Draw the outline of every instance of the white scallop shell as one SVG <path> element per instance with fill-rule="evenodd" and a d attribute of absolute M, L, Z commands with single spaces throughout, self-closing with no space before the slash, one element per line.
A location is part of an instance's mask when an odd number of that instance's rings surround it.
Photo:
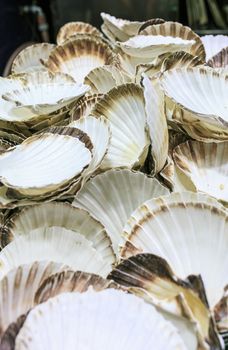
<path fill-rule="evenodd" d="M 18 317 L 27 313 L 34 305 L 34 300 L 35 294 L 40 284 L 47 278 L 53 274 L 62 271 L 68 267 L 58 263 L 54 263 L 49 261 L 43 262 L 34 262 L 28 265 L 22 265 L 10 271 L 0 282 L 0 338 L 7 328 L 11 323 L 16 321 Z"/>
<path fill-rule="evenodd" d="M 113 243 L 114 250 L 118 255 L 118 246 L 122 241 L 121 235 L 125 224 L 133 211 L 143 202 L 148 199 L 161 196 L 169 193 L 170 192 L 155 179 L 150 178 L 139 172 L 132 172 L 128 170 L 110 170 L 93 178 L 88 182 L 84 186 L 76 195 L 73 204 L 74 206 L 88 210 L 91 214 L 103 224 Z"/>
<path fill-rule="evenodd" d="M 111 138 L 110 142 L 110 146 L 101 166 L 102 169 L 105 169 L 117 167 L 137 167 L 143 164 L 147 155 L 149 144 L 149 139 L 146 130 L 146 117 L 145 106 L 142 87 L 132 83 L 121 85 L 109 91 L 101 100 L 97 102 L 92 111 L 91 114 L 98 117 L 102 115 L 108 119 L 110 123 Z"/>
<path fill-rule="evenodd" d="M 23 264 L 28 264 L 34 261 L 45 261 L 47 260 L 68 265 L 71 269 L 100 274 L 100 275 L 105 277 L 110 271 L 111 267 L 107 265 L 107 262 L 103 260 L 101 255 L 94 247 L 92 242 L 88 240 L 82 235 L 76 232 L 60 227 L 53 227 L 38 229 L 34 229 L 27 234 L 21 236 L 10 243 L 0 252 L 0 278 L 2 278 L 12 269 Z"/>
<path fill-rule="evenodd" d="M 27 195 L 37 195 L 55 190 L 63 184 L 68 182 L 80 174 L 83 170 L 91 161 L 91 151 L 77 138 L 64 135 L 52 134 L 42 134 L 27 139 L 21 144 L 0 155 L 0 178 L 2 183 L 9 187 L 17 189 L 21 193 Z M 71 161 L 75 158 L 75 162 Z"/>
<path fill-rule="evenodd" d="M 12 64 L 11 72 L 14 74 L 20 73 L 31 72 L 42 70 L 45 70 L 45 68 L 42 64 L 41 61 L 45 61 L 48 59 L 49 55 L 56 45 L 47 43 L 39 43 L 37 44 L 31 45 L 27 47 L 21 51 L 19 53 L 15 58 Z"/>
<path fill-rule="evenodd" d="M 69 22 L 63 25 L 59 30 L 57 34 L 56 40 L 58 45 L 60 45 L 62 44 L 71 37 L 75 35 L 76 34 L 85 34 L 96 35 L 100 36 L 101 34 L 101 32 L 95 27 L 88 23 L 83 22 L 79 21 L 74 21 L 76 22 Z"/>
<path fill-rule="evenodd" d="M 178 146 L 174 150 L 173 155 L 175 163 L 179 168 L 192 182 L 197 190 L 207 193 L 216 198 L 225 202 L 228 202 L 228 184 L 227 180 L 228 176 L 228 142 L 220 143 L 203 143 L 195 141 L 188 141 Z"/>
<path fill-rule="evenodd" d="M 184 279 L 189 275 L 195 274 L 196 275 L 201 274 L 205 287 L 210 306 L 213 307 L 220 299 L 222 295 L 224 287 L 227 283 L 228 255 L 227 256 L 228 234 L 228 214 L 223 207 L 221 208 L 206 199 L 204 200 L 198 200 L 198 194 L 190 193 L 174 193 L 169 196 L 153 199 L 146 202 L 134 212 L 126 225 L 124 229 L 127 241 L 132 247 L 128 248 L 126 244 L 122 252 L 123 255 L 129 254 L 132 255 L 131 250 L 134 251 L 152 253 L 161 257 L 167 260 L 173 270 L 180 278 Z"/>
<path fill-rule="evenodd" d="M 224 48 L 228 46 L 228 36 L 224 35 L 206 35 L 201 37 L 206 53 L 206 62 Z"/>
<path fill-rule="evenodd" d="M 63 294 L 48 301 L 38 306 L 31 311 L 26 320 L 17 337 L 16 342 L 15 350 L 31 349 L 35 350 L 70 349 L 120 349 L 118 350 L 129 349 L 134 350 L 143 349 L 148 350 L 154 347 L 158 350 L 181 350 L 186 348 L 177 331 L 172 324 L 165 320 L 152 306 L 145 303 L 133 295 L 129 295 L 122 292 L 110 289 L 98 293 L 90 291 L 82 294 L 72 293 Z"/>
<path fill-rule="evenodd" d="M 184 51 L 189 52 L 192 46 L 195 42 L 194 40 L 187 40 L 177 37 L 166 36 L 158 35 L 138 35 L 124 42 L 120 42 L 119 45 L 123 51 L 127 54 L 131 56 L 138 57 L 144 57 L 152 59 L 152 58 L 168 52 Z"/>

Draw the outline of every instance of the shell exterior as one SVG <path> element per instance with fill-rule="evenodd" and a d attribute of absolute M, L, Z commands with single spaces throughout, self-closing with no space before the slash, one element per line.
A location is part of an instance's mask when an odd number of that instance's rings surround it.
<path fill-rule="evenodd" d="M 89 165 L 85 170 L 83 174 L 83 180 L 82 184 L 98 169 L 102 162 L 108 150 L 110 143 L 111 134 L 110 133 L 109 123 L 107 119 L 103 117 L 97 118 L 90 116 L 82 118 L 71 123 L 69 126 L 78 128 L 87 134 L 90 138 L 94 147 L 93 148 L 93 157 Z"/>
<path fill-rule="evenodd" d="M 103 260 L 101 255 L 95 248 L 92 242 L 85 238 L 82 234 L 60 227 L 53 227 L 31 230 L 28 234 L 21 236 L 10 243 L 0 252 L 0 261 L 1 265 L 0 272 L 0 278 L 2 278 L 12 269 L 23 264 L 29 264 L 34 261 L 43 261 L 48 260 L 68 265 L 72 269 L 99 274 L 104 277 L 111 271 L 111 266 L 107 265 L 107 261 Z"/>
<path fill-rule="evenodd" d="M 212 58 L 212 57 L 218 53 L 224 48 L 228 46 L 228 37 L 225 35 L 205 35 L 207 36 L 202 36 L 201 39 L 203 43 L 205 49 L 206 55 L 206 61 L 207 61 Z"/>
<path fill-rule="evenodd" d="M 55 48 L 55 44 L 43 43 L 38 43 L 40 44 L 35 44 L 27 47 L 21 51 L 20 52 L 13 61 L 11 70 L 12 74 L 16 74 L 21 73 L 38 71 L 46 69 L 42 63 L 42 62 L 47 60 L 51 51 Z"/>
<path fill-rule="evenodd" d="M 70 39 L 62 45 L 53 50 L 48 59 L 46 65 L 49 70 L 53 72 L 61 72 L 66 73 L 70 75 L 78 82 L 82 82 L 87 74 L 93 69 L 100 66 L 112 64 L 116 62 L 116 57 L 108 45 L 94 37 L 88 38 L 81 39 Z"/>
<path fill-rule="evenodd" d="M 31 196 L 43 194 L 52 191 L 73 179 L 74 177 L 79 176 L 82 171 L 91 162 L 91 150 L 78 138 L 65 135 L 53 134 L 47 133 L 26 139 L 22 144 L 15 147 L 0 155 L 0 174 L 1 182 L 7 186 L 15 189 L 22 194 Z M 75 157 L 81 160 L 77 162 L 71 162 Z M 61 163 L 61 169 L 58 167 Z M 31 177 L 31 170 L 33 174 Z"/>
<path fill-rule="evenodd" d="M 156 57 L 160 55 L 168 52 L 185 51 L 189 52 L 192 46 L 196 42 L 193 40 L 187 40 L 177 37 L 157 35 L 138 35 L 124 42 L 119 44 L 122 50 L 127 54 L 131 56 L 138 57 L 144 57 L 149 58 Z"/>
<path fill-rule="evenodd" d="M 56 38 L 58 46 L 62 44 L 68 39 L 76 34 L 88 34 L 100 36 L 101 34 L 101 32 L 95 27 L 87 23 L 78 21 L 76 22 L 69 22 L 64 25 L 60 28 Z"/>
<path fill-rule="evenodd" d="M 135 36 L 138 32 L 139 29 L 143 23 L 144 22 L 131 21 L 119 18 L 117 18 L 106 13 L 101 12 L 101 16 L 104 22 L 103 27 L 102 25 L 102 30 L 109 39 L 113 41 L 117 40 L 121 41 L 125 41 L 129 39 L 131 36 Z"/>
<path fill-rule="evenodd" d="M 160 90 L 160 86 L 154 87 L 147 76 L 145 75 L 143 79 L 145 106 L 147 117 L 147 122 L 151 141 L 153 161 L 154 161 L 154 172 L 156 173 L 160 171 L 164 166 L 166 162 L 168 155 L 168 129 L 167 122 L 165 114 L 164 105 L 164 98 L 163 94 Z"/>
<path fill-rule="evenodd" d="M 188 332 L 182 329 L 180 334 L 184 339 L 188 349 L 209 349 L 209 345 L 213 347 L 219 343 L 216 333 L 213 334 L 214 325 L 211 319 L 211 314 L 203 298 L 199 297 L 200 291 L 196 290 L 189 282 L 178 279 L 173 273 L 166 261 L 159 257 L 151 254 L 139 254 L 123 261 L 110 273 L 108 277 L 126 288 L 132 293 L 140 297 L 156 306 L 160 312 L 164 313 L 167 318 L 181 329 L 183 325 L 183 320 L 187 321 Z M 198 338 L 196 341 L 196 333 Z M 196 344 L 198 341 L 198 347 Z M 178 318 L 179 322 L 177 323 Z"/>
<path fill-rule="evenodd" d="M 101 166 L 102 169 L 107 169 L 117 167 L 138 167 L 143 164 L 148 151 L 149 139 L 146 130 L 146 117 L 143 90 L 140 86 L 132 83 L 121 85 L 109 91 L 94 107 L 91 114 L 98 117 L 102 115 L 109 120 L 111 135 L 110 146 Z"/>
<path fill-rule="evenodd" d="M 122 237 L 121 235 L 125 224 L 133 211 L 142 203 L 149 198 L 158 197 L 162 195 L 168 194 L 169 191 L 164 187 L 155 179 L 150 178 L 143 174 L 138 172 L 133 172 L 129 170 L 110 170 L 93 178 L 77 193 L 73 202 L 74 206 L 88 210 L 91 214 L 93 216 L 103 224 L 113 243 L 114 250 L 118 255 L 118 246 L 122 241 Z"/>
<path fill-rule="evenodd" d="M 188 141 L 180 145 L 175 148 L 173 155 L 175 163 L 179 168 L 192 182 L 197 190 L 198 191 L 204 192 L 224 202 L 228 202 L 228 189 L 227 185 L 228 167 L 228 142 L 220 143 L 203 143 L 195 141 Z"/>
<path fill-rule="evenodd" d="M 83 97 L 78 100 L 75 106 L 70 113 L 71 115 L 71 122 L 80 119 L 81 117 L 85 117 L 89 116 L 94 106 L 103 96 L 103 94 L 94 94 L 92 95 Z"/>
<path fill-rule="evenodd" d="M 208 299 L 211 308 L 219 301 L 222 296 L 224 286 L 227 284 L 227 274 L 228 258 L 226 253 L 226 249 L 228 242 L 228 215 L 224 208 L 220 208 L 215 204 L 205 201 L 198 200 L 198 195 L 194 193 L 190 194 L 184 193 L 174 193 L 168 196 L 150 200 L 146 202 L 134 212 L 125 227 L 124 232 L 127 242 L 122 250 L 121 255 L 125 257 L 137 254 L 137 252 L 151 253 L 162 257 L 167 260 L 173 270 L 180 278 L 184 279 L 189 275 L 201 275 L 204 284 Z M 213 256 L 213 264 L 210 257 Z"/>
<path fill-rule="evenodd" d="M 95 93 L 99 93 L 104 94 L 106 93 L 116 86 L 131 82 L 131 77 L 119 69 L 114 66 L 107 66 L 109 65 L 101 67 L 96 68 L 89 73 L 85 78 L 84 82 L 91 87 L 91 92 L 95 94 Z"/>
<path fill-rule="evenodd" d="M 118 285 L 112 281 L 103 278 L 97 275 L 83 272 L 79 271 L 73 272 L 75 271 L 66 270 L 60 273 L 56 273 L 51 276 L 47 278 L 41 283 L 39 288 L 36 293 L 35 298 L 35 303 L 40 304 L 60 294 L 68 292 L 78 292 L 83 293 L 92 288 L 96 291 L 101 291 L 108 288 L 118 288 Z"/>
<path fill-rule="evenodd" d="M 22 265 L 10 271 L 0 282 L 0 300 L 1 298 L 0 307 L 0 338 L 11 323 L 16 321 L 18 317 L 22 315 L 27 313 L 34 305 L 34 300 L 35 294 L 40 284 L 50 276 L 67 268 L 67 266 L 65 266 L 60 263 L 47 262 L 41 261 L 43 262 L 34 262 L 28 265 Z"/>
<path fill-rule="evenodd" d="M 186 348 L 176 329 L 168 322 L 150 305 L 148 305 L 133 295 L 129 295 L 115 290 L 110 289 L 98 293 L 90 291 L 82 294 L 72 293 L 63 294 L 48 301 L 38 306 L 31 311 L 17 337 L 16 342 L 15 350 L 32 349 L 36 350 L 41 349 L 56 350 L 66 348 L 72 349 L 83 348 L 100 349 L 104 348 L 113 349 L 137 349 L 142 348 L 146 350 L 151 349 L 156 341 L 156 350 L 167 348 L 168 349 L 183 350 Z M 71 328 L 80 329 L 75 335 Z M 134 318 L 137 313 L 138 317 Z M 42 331 L 46 328 L 46 332 Z"/>
<path fill-rule="evenodd" d="M 227 106 L 227 98 L 228 80 L 226 74 L 216 72 L 212 69 L 200 68 L 192 68 L 171 70 L 164 73 L 162 81 L 162 87 L 166 95 L 172 98 L 173 101 L 181 107 L 184 112 L 186 111 L 185 118 L 191 122 L 191 120 L 199 120 L 206 123 L 212 123 L 215 128 L 227 126 L 228 121 Z M 191 114 L 188 116 L 188 111 Z"/>
<path fill-rule="evenodd" d="M 208 60 L 207 64 L 212 67 L 215 68 L 222 68 L 227 69 L 228 67 L 228 47 L 226 47 L 219 52 L 210 59 Z"/>
<path fill-rule="evenodd" d="M 155 36 L 157 35 L 168 36 L 176 38 L 181 38 L 185 40 L 194 40 L 195 42 L 192 46 L 189 53 L 190 53 L 194 56 L 198 56 L 202 61 L 205 61 L 205 52 L 203 44 L 200 37 L 188 27 L 181 24 L 177 22 L 171 22 L 167 22 L 150 26 L 148 27 L 144 30 L 139 33 L 142 35 L 151 35 Z"/>

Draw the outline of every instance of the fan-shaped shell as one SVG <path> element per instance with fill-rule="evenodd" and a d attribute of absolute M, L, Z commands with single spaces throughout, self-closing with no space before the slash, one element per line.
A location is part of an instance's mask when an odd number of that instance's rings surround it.
<path fill-rule="evenodd" d="M 34 300 L 35 294 L 40 284 L 50 276 L 67 268 L 67 266 L 64 266 L 60 263 L 46 262 L 35 262 L 28 265 L 22 265 L 10 271 L 0 282 L 0 339 L 7 328 L 11 323 L 16 321 L 18 317 L 22 315 L 27 313 L 34 305 Z"/>
<path fill-rule="evenodd" d="M 214 68 L 220 68 L 227 69 L 228 67 L 228 47 L 225 48 L 220 51 L 220 52 L 215 55 L 210 59 L 208 60 L 207 64 L 210 66 Z"/>
<path fill-rule="evenodd" d="M 85 117 L 89 116 L 92 110 L 95 105 L 103 96 L 103 94 L 92 94 L 94 95 L 85 96 L 79 99 L 74 107 L 70 113 L 71 117 L 71 121 L 75 121 L 81 118 L 81 117 Z"/>
<path fill-rule="evenodd" d="M 57 47 L 52 52 L 50 55 L 46 65 L 49 70 L 53 72 L 61 72 L 66 73 L 70 75 L 78 82 L 82 82 L 87 74 L 93 69 L 101 66 L 116 63 L 116 57 L 112 51 L 109 46 L 100 40 L 96 40 L 96 38 L 88 38 L 83 39 L 70 39 L 62 45 Z"/>
<path fill-rule="evenodd" d="M 91 162 L 91 150 L 78 138 L 65 135 L 51 134 L 47 133 L 29 138 L 21 144 L 0 155 L 0 174 L 1 182 L 7 186 L 15 189 L 22 194 L 27 195 L 37 195 L 46 193 L 52 191 L 73 179 L 74 177 L 79 176 L 82 171 Z M 72 158 L 79 161 L 72 162 Z"/>
<path fill-rule="evenodd" d="M 204 192 L 225 202 L 228 202 L 228 189 L 227 185 L 228 169 L 228 142 L 222 143 L 203 143 L 195 141 L 188 141 L 176 147 L 173 154 L 175 163 L 184 174 L 188 176 L 198 191 Z"/>
<path fill-rule="evenodd" d="M 196 275 L 200 274 L 204 283 L 208 299 L 211 307 L 221 298 L 224 287 L 227 283 L 228 256 L 226 251 L 228 242 L 228 213 L 223 209 L 221 209 L 212 203 L 205 203 L 205 201 L 198 201 L 197 194 L 174 193 L 169 196 L 147 201 L 132 214 L 124 229 L 124 233 L 127 238 L 126 244 L 122 251 L 122 256 L 134 255 L 138 252 L 143 252 L 152 253 L 162 257 L 167 260 L 174 272 L 183 279 L 192 274 Z"/>
<path fill-rule="evenodd" d="M 228 46 L 228 36 L 222 35 L 206 35 L 201 37 L 205 50 L 206 54 L 206 61 L 208 61 L 210 59 L 224 48 Z"/>
<path fill-rule="evenodd" d="M 69 22 L 64 25 L 59 29 L 56 40 L 58 45 L 60 45 L 62 44 L 68 39 L 76 34 L 89 34 L 101 36 L 101 32 L 95 27 L 88 23 L 77 21 L 75 22 Z"/>
<path fill-rule="evenodd" d="M 12 65 L 11 71 L 13 74 L 37 71 L 46 69 L 45 68 L 41 61 L 45 62 L 48 59 L 49 55 L 56 45 L 47 43 L 39 43 L 37 44 L 31 45 L 22 50 L 16 57 L 13 62 Z"/>
<path fill-rule="evenodd" d="M 225 74 L 216 72 L 212 69 L 200 68 L 194 67 L 196 68 L 179 69 L 167 71 L 163 75 L 162 84 L 165 94 L 172 98 L 182 109 L 184 112 L 184 117 L 191 122 L 191 119 L 196 121 L 199 120 L 206 123 L 211 123 L 216 128 L 226 126 L 228 121 L 227 106 L 227 102 L 228 80 Z"/>
<path fill-rule="evenodd" d="M 120 42 L 119 44 L 122 50 L 127 54 L 131 56 L 138 57 L 143 57 L 152 59 L 152 58 L 168 52 L 185 51 L 190 52 L 192 45 L 196 42 L 193 40 L 187 40 L 177 37 L 157 35 L 138 35 L 122 43 Z"/>
<path fill-rule="evenodd" d="M 101 291 L 108 288 L 118 288 L 118 285 L 114 282 L 103 278 L 97 275 L 83 272 L 79 271 L 74 272 L 74 271 L 67 270 L 62 272 L 53 274 L 53 275 L 47 278 L 41 283 L 39 288 L 36 293 L 35 298 L 35 303 L 38 304 L 42 303 L 60 294 L 68 292 L 81 292 L 79 293 L 85 292 L 92 287 L 96 292 Z"/>
<path fill-rule="evenodd" d="M 187 349 L 178 334 L 176 329 L 168 322 L 151 306 L 134 296 L 110 289 L 98 293 L 90 291 L 82 294 L 72 293 L 63 294 L 48 301 L 38 306 L 31 311 L 17 337 L 15 350 L 30 349 L 46 349 L 53 350 L 62 349 L 63 347 L 72 349 L 83 348 L 100 349 L 104 348 L 113 349 L 131 349 L 133 350 L 141 348 L 148 350 L 156 344 L 156 349 L 160 350 L 165 348 L 178 350 Z M 80 330 L 75 334 L 72 329 Z"/>
<path fill-rule="evenodd" d="M 146 119 L 145 106 L 143 94 L 143 89 L 134 83 L 130 84 L 121 85 L 109 91 L 94 107 L 91 114 L 98 117 L 101 115 L 105 116 L 109 121 L 111 134 L 110 146 L 101 166 L 104 169 L 116 167 L 137 167 L 143 164 L 148 152 L 149 141 L 146 129 Z"/>
<path fill-rule="evenodd" d="M 142 203 L 149 198 L 158 197 L 165 194 L 168 194 L 168 190 L 164 187 L 155 179 L 149 178 L 142 173 L 132 172 L 128 170 L 110 170 L 93 178 L 88 182 L 84 186 L 76 195 L 73 204 L 74 206 L 86 209 L 105 226 L 106 230 L 111 238 L 115 252 L 118 253 L 118 246 L 122 239 L 121 235 L 124 226 L 133 211 Z"/>
<path fill-rule="evenodd" d="M 142 35 L 151 35 L 155 36 L 160 35 L 167 37 L 168 36 L 176 38 L 181 38 L 185 40 L 194 40 L 195 42 L 192 46 L 190 50 L 190 52 L 193 56 L 197 56 L 203 61 L 205 61 L 205 52 L 203 44 L 200 37 L 188 27 L 181 24 L 177 22 L 166 22 L 159 24 L 150 26 L 146 28 L 142 31 L 139 33 Z"/>
<path fill-rule="evenodd" d="M 12 269 L 23 264 L 28 264 L 34 261 L 43 261 L 48 260 L 68 265 L 72 269 L 95 273 L 105 276 L 111 271 L 111 265 L 107 266 L 107 261 L 103 260 L 101 255 L 95 248 L 92 242 L 88 240 L 82 235 L 76 232 L 60 227 L 54 227 L 31 230 L 27 235 L 22 235 L 7 245 L 0 253 L 0 278 L 2 278 Z"/>

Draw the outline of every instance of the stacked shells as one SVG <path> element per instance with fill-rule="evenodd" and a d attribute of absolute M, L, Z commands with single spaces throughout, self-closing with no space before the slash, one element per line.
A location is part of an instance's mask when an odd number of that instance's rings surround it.
<path fill-rule="evenodd" d="M 57 36 L 57 45 L 43 43 L 30 46 L 19 53 L 12 64 L 11 75 L 0 79 L 0 349 L 126 349 L 191 350 L 224 349 L 228 333 L 228 212 L 228 36 L 206 36 L 201 38 L 188 27 L 176 22 L 154 19 L 144 22 L 133 22 L 102 13 L 102 32 L 88 23 L 72 22 L 61 27 Z"/>

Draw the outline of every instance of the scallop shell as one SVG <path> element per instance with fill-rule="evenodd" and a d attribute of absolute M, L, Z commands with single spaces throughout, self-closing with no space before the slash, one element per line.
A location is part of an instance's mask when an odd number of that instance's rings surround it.
<path fill-rule="evenodd" d="M 212 67 L 215 68 L 219 68 L 228 69 L 228 47 L 226 47 L 219 52 L 210 59 L 208 60 L 207 64 Z"/>
<path fill-rule="evenodd" d="M 91 149 L 77 137 L 72 137 L 67 135 L 51 134 L 47 133 L 31 137 L 27 139 L 21 144 L 0 155 L 0 178 L 2 183 L 9 187 L 14 189 L 20 193 L 27 196 L 41 195 L 57 189 L 59 187 L 67 183 L 74 178 L 80 175 L 84 168 L 89 165 L 91 158 Z M 74 158 L 79 161 L 72 162 Z M 88 135 L 86 136 L 89 141 Z"/>
<path fill-rule="evenodd" d="M 191 47 L 190 52 L 188 52 L 194 56 L 198 56 L 200 60 L 205 61 L 205 53 L 204 46 L 202 42 L 200 37 L 193 31 L 188 27 L 181 24 L 177 22 L 165 22 L 165 23 L 154 25 L 148 27 L 144 30 L 139 33 L 142 35 L 148 35 L 170 37 L 176 38 L 180 38 L 184 40 L 193 40 L 195 41 Z"/>
<path fill-rule="evenodd" d="M 68 349 L 89 348 L 100 349 L 104 348 L 113 349 L 137 349 L 142 348 L 146 350 L 151 349 L 156 342 L 156 350 L 167 349 L 184 350 L 186 348 L 176 329 L 167 321 L 150 305 L 148 305 L 133 295 L 129 295 L 119 291 L 110 289 L 98 293 L 90 291 L 82 294 L 74 293 L 66 293 L 51 299 L 33 309 L 28 316 L 16 339 L 16 343 L 15 350 L 32 349 L 43 349 L 56 350 L 65 348 Z M 80 329 L 80 332 L 73 332 L 72 329 Z"/>
<path fill-rule="evenodd" d="M 102 169 L 105 169 L 117 167 L 138 167 L 143 164 L 147 155 L 149 143 L 149 139 L 146 130 L 146 118 L 143 89 L 134 83 L 121 85 L 109 91 L 94 107 L 91 114 L 98 117 L 102 115 L 108 119 L 110 123 L 111 138 L 110 142 L 110 146 L 101 166 Z"/>
<path fill-rule="evenodd" d="M 228 142 L 222 143 L 203 143 L 195 141 L 188 141 L 180 145 L 175 148 L 173 155 L 175 163 L 179 168 L 192 182 L 197 190 L 207 193 L 216 198 L 225 202 L 228 202 L 228 189 L 227 185 L 228 169 Z"/>
<path fill-rule="evenodd" d="M 73 122 L 69 126 L 78 128 L 87 134 L 90 138 L 92 142 L 93 146 L 93 156 L 91 161 L 89 165 L 83 173 L 83 180 L 82 184 L 98 169 L 102 162 L 108 150 L 110 143 L 110 139 L 111 135 L 109 125 L 109 123 L 107 119 L 103 117 L 97 118 L 91 116 L 87 116 Z"/>
<path fill-rule="evenodd" d="M 10 243 L 13 239 L 17 239 L 18 237 L 28 235 L 32 230 L 40 231 L 42 233 L 45 228 L 57 227 L 66 229 L 81 234 L 88 240 L 92 242 L 94 248 L 100 253 L 107 264 L 111 264 L 115 262 L 115 258 L 110 238 L 108 236 L 102 224 L 89 215 L 89 213 L 84 210 L 76 208 L 67 203 L 53 202 L 22 208 L 22 210 L 11 216 L 3 228 L 3 232 L 1 236 L 1 246 L 3 247 Z"/>
<path fill-rule="evenodd" d="M 35 303 L 40 304 L 60 294 L 68 292 L 78 292 L 82 293 L 92 288 L 96 291 L 101 291 L 108 288 L 118 288 L 118 285 L 114 282 L 103 278 L 97 275 L 83 272 L 79 271 L 74 272 L 74 271 L 67 270 L 62 272 L 53 274 L 53 275 L 47 278 L 41 283 L 39 288 L 36 293 L 35 298 Z"/>
<path fill-rule="evenodd" d="M 49 70 L 53 72 L 61 72 L 66 73 L 70 75 L 78 82 L 83 82 L 85 76 L 93 69 L 105 65 L 116 63 L 116 57 L 108 45 L 101 41 L 91 37 L 91 38 L 69 40 L 61 46 L 56 47 L 50 55 L 46 65 Z"/>
<path fill-rule="evenodd" d="M 3 334 L 11 323 L 16 321 L 18 317 L 22 315 L 27 313 L 34 305 L 34 300 L 35 294 L 40 284 L 50 276 L 67 268 L 67 266 L 63 266 L 62 264 L 50 262 L 46 262 L 35 262 L 28 265 L 22 265 L 10 271 L 0 282 L 0 339 Z"/>
<path fill-rule="evenodd" d="M 100 274 L 101 276 L 105 277 L 111 270 L 111 266 L 107 265 L 107 261 L 103 260 L 102 256 L 95 248 L 92 241 L 88 240 L 82 234 L 60 227 L 39 228 L 32 230 L 27 235 L 22 235 L 7 245 L 0 253 L 0 278 L 2 278 L 12 269 L 24 264 L 28 264 L 34 261 L 43 261 L 47 260 L 68 265 L 71 269 Z"/>
<path fill-rule="evenodd" d="M 153 86 L 148 77 L 144 74 L 143 82 L 144 90 L 145 106 L 147 117 L 147 122 L 149 129 L 150 138 L 151 140 L 152 154 L 154 165 L 154 173 L 160 172 L 164 166 L 166 162 L 168 155 L 168 129 L 167 122 L 165 114 L 164 105 L 164 98 L 163 94 L 160 90 L 159 86 L 155 87 Z"/>
<path fill-rule="evenodd" d="M 228 243 L 228 214 L 225 209 L 207 200 L 198 200 L 198 194 L 190 194 L 184 193 L 174 193 L 170 195 L 147 201 L 132 214 L 124 229 L 124 234 L 127 240 L 125 246 L 122 250 L 121 255 L 125 257 L 134 255 L 138 252 L 143 252 L 155 254 L 167 260 L 173 270 L 180 278 L 184 279 L 189 275 L 201 275 L 211 309 L 221 299 L 224 287 L 227 283 L 227 279 L 228 257 L 226 252 L 226 248 Z M 213 263 L 211 258 L 213 255 Z"/>
<path fill-rule="evenodd" d="M 162 87 L 166 95 L 170 97 L 174 102 L 180 106 L 183 112 L 182 120 L 185 118 L 189 122 L 199 120 L 203 123 L 210 123 L 217 129 L 226 126 L 228 121 L 227 106 L 227 98 L 228 80 L 226 74 L 216 72 L 212 69 L 200 68 L 192 68 L 171 70 L 164 73 L 162 81 Z"/>
<path fill-rule="evenodd" d="M 90 86 L 91 88 L 91 92 L 95 94 L 95 93 L 99 93 L 104 94 L 111 90 L 113 88 L 120 85 L 131 82 L 131 77 L 119 69 L 114 66 L 110 66 L 106 65 L 108 66 L 99 67 L 92 70 L 85 78 L 84 83 Z"/>
<path fill-rule="evenodd" d="M 47 60 L 51 52 L 56 46 L 57 45 L 46 43 L 40 43 L 32 45 L 31 45 L 27 47 L 21 51 L 19 53 L 14 60 L 12 64 L 11 72 L 14 74 L 29 72 L 39 71 L 40 70 L 44 70 L 45 68 L 42 62 Z"/>
<path fill-rule="evenodd" d="M 81 34 L 90 34 L 100 36 L 101 34 L 101 32 L 95 27 L 90 24 L 83 22 L 78 21 L 74 22 L 69 22 L 64 25 L 59 29 L 56 40 L 58 45 L 62 45 L 65 41 L 76 34 L 80 33 Z"/>
<path fill-rule="evenodd" d="M 137 35 L 139 29 L 144 22 L 132 21 L 127 20 L 119 18 L 117 18 L 106 13 L 102 12 L 101 16 L 104 22 L 103 27 L 102 25 L 102 30 L 109 39 L 115 41 L 116 39 L 120 41 L 124 41 L 128 40 L 131 36 L 133 36 Z"/>
<path fill-rule="evenodd" d="M 180 333 L 183 338 L 188 349 L 208 349 L 212 347 L 219 348 L 219 342 L 210 313 L 204 299 L 199 297 L 199 292 L 189 282 L 178 279 L 173 273 L 171 269 L 165 260 L 157 256 L 150 254 L 139 254 L 128 259 L 124 260 L 112 271 L 108 277 L 126 288 L 132 293 L 143 298 L 146 301 L 151 303 L 157 307 L 160 312 L 180 329 Z M 182 326 L 186 323 L 185 327 Z M 196 339 L 196 333 L 198 340 Z"/>
<path fill-rule="evenodd" d="M 89 116 L 94 106 L 103 96 L 103 94 L 94 94 L 90 96 L 85 96 L 79 99 L 74 107 L 71 111 L 70 113 L 71 117 L 71 122 L 75 121 L 81 118 L 81 117 L 85 117 Z"/>
<path fill-rule="evenodd" d="M 206 61 L 207 61 L 212 58 L 212 57 L 218 53 L 224 48 L 228 46 L 228 36 L 224 35 L 206 35 L 201 37 L 205 50 L 206 54 Z"/>
<path fill-rule="evenodd" d="M 88 210 L 92 216 L 96 218 L 103 224 L 113 243 L 114 250 L 118 255 L 118 246 L 122 241 L 121 234 L 124 226 L 131 214 L 141 203 L 150 198 L 158 197 L 165 194 L 168 194 L 169 191 L 156 180 L 148 177 L 144 174 L 137 172 L 132 172 L 128 170 L 110 170 L 93 178 L 83 186 L 83 188 L 77 193 L 73 202 L 74 206 Z"/>
<path fill-rule="evenodd" d="M 138 34 L 142 33 L 140 32 L 142 31 L 148 27 L 152 26 L 153 25 L 161 24 L 167 22 L 163 19 L 159 18 L 153 18 L 155 19 L 150 19 L 144 22 L 139 29 Z"/>
<path fill-rule="evenodd" d="M 144 57 L 152 60 L 152 58 L 168 52 L 185 51 L 190 52 L 191 48 L 195 42 L 194 40 L 188 40 L 177 37 L 157 35 L 137 35 L 124 42 L 120 42 L 119 44 L 122 50 L 127 54 L 131 56 L 138 57 Z"/>

